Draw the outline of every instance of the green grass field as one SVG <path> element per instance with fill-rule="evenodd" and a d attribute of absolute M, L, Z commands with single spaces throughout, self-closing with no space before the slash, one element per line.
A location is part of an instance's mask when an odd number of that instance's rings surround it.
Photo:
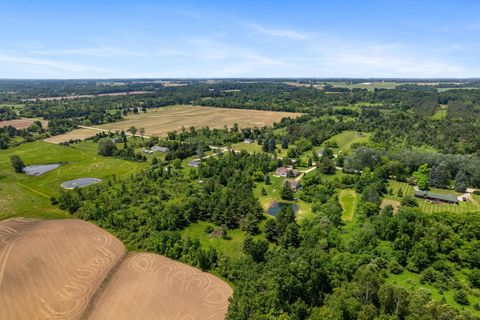
<path fill-rule="evenodd" d="M 351 146 L 355 143 L 365 143 L 369 142 L 371 133 L 361 133 L 354 131 L 345 131 L 333 136 L 324 142 L 323 146 L 325 146 L 325 143 L 334 141 L 338 144 L 338 148 L 333 149 L 334 153 L 338 153 L 340 151 L 343 153 L 347 153 L 351 151 Z"/>
<path fill-rule="evenodd" d="M 435 113 L 435 114 L 430 117 L 430 119 L 439 121 L 440 120 L 444 120 L 446 118 L 447 114 L 447 110 L 445 109 L 438 109 Z"/>
<path fill-rule="evenodd" d="M 338 194 L 340 205 L 342 206 L 343 212 L 342 216 L 342 220 L 349 222 L 353 220 L 357 205 L 358 201 L 358 194 L 352 189 L 341 189 L 343 190 L 339 190 Z"/>
<path fill-rule="evenodd" d="M 452 212 L 453 213 L 476 213 L 480 212 L 480 197 L 476 195 L 472 195 L 472 199 L 465 202 L 460 201 L 458 205 L 446 204 L 435 204 L 426 202 L 421 199 L 417 199 L 417 201 L 421 210 L 426 213 Z M 407 184 L 407 183 L 390 180 L 389 183 L 389 188 L 391 188 L 393 192 L 393 195 L 385 195 L 385 198 L 392 199 L 400 202 L 402 198 L 398 196 L 398 191 L 402 190 L 404 196 L 408 195 L 413 197 L 414 191 L 413 187 Z M 431 192 L 438 193 L 460 195 L 460 194 L 452 190 L 448 190 L 442 189 L 431 188 Z"/>
<path fill-rule="evenodd" d="M 474 307 L 475 304 L 480 304 L 480 290 L 476 289 L 475 288 L 476 296 L 470 293 L 468 299 L 471 305 L 467 306 L 463 306 L 457 303 L 454 299 L 455 291 L 453 290 L 444 290 L 443 293 L 433 286 L 428 284 L 421 284 L 420 281 L 421 276 L 418 274 L 407 271 L 409 270 L 404 270 L 401 274 L 395 275 L 391 273 L 386 281 L 399 286 L 400 286 L 408 290 L 413 291 L 417 291 L 421 288 L 428 290 L 431 294 L 432 298 L 439 301 L 444 297 L 449 305 L 453 306 L 459 310 L 463 310 L 464 309 L 470 311 L 474 315 L 480 315 L 480 311 L 475 310 Z M 466 276 L 461 272 L 457 271 L 456 275 L 462 283 L 467 284 Z"/>
<path fill-rule="evenodd" d="M 146 163 L 136 163 L 114 158 L 101 157 L 97 155 L 97 145 L 90 141 L 67 147 L 37 141 L 30 143 L 26 143 L 14 148 L 0 151 L 0 220 L 11 217 L 19 216 L 41 218 L 59 218 L 70 217 L 65 212 L 50 204 L 50 197 L 59 195 L 60 189 L 60 184 L 65 181 L 82 177 L 106 178 L 115 175 L 119 177 L 125 177 L 146 166 Z M 26 165 L 45 164 L 63 162 L 67 164 L 40 176 L 30 176 L 15 173 L 12 169 L 9 156 L 16 154 L 20 156 Z"/>

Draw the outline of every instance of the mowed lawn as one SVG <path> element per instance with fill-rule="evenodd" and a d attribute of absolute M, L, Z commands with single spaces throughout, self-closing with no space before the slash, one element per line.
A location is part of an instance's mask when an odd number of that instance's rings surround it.
<path fill-rule="evenodd" d="M 458 205 L 446 204 L 439 204 L 429 203 L 421 199 L 417 199 L 418 204 L 420 209 L 424 212 L 429 213 L 450 212 L 457 213 L 480 213 L 480 197 L 476 195 L 472 195 L 472 200 L 460 201 Z M 390 180 L 389 183 L 389 188 L 392 189 L 392 195 L 388 194 L 384 195 L 385 198 L 400 201 L 403 198 L 398 196 L 398 191 L 401 189 L 404 196 L 408 195 L 413 197 L 414 193 L 413 186 L 406 183 Z M 430 190 L 435 193 L 452 194 L 458 196 L 460 194 L 452 190 L 437 189 L 433 188 Z"/>
<path fill-rule="evenodd" d="M 371 133 L 362 133 L 354 131 L 345 131 L 333 136 L 324 142 L 323 146 L 329 142 L 336 142 L 338 146 L 337 148 L 333 148 L 334 153 L 343 152 L 341 153 L 346 153 L 350 152 L 352 145 L 356 143 L 365 143 L 369 142 Z"/>
<path fill-rule="evenodd" d="M 0 151 L 0 220 L 16 216 L 46 218 L 54 218 L 69 217 L 65 212 L 50 204 L 50 197 L 59 195 L 61 189 L 60 184 L 66 181 L 82 177 L 105 178 L 115 175 L 119 177 L 125 177 L 145 167 L 147 163 L 137 163 L 114 158 L 101 157 L 97 155 L 97 145 L 90 141 L 67 147 L 37 141 L 30 143 L 26 143 L 14 148 Z M 12 155 L 19 155 L 27 166 L 32 165 L 55 163 L 61 162 L 66 164 L 56 169 L 39 176 L 31 176 L 15 173 L 8 158 Z"/>
<path fill-rule="evenodd" d="M 236 122 L 240 128 L 269 126 L 276 122 L 280 122 L 281 118 L 290 117 L 294 118 L 301 115 L 300 113 L 268 111 L 244 109 L 236 109 L 218 108 L 187 105 L 177 105 L 154 109 L 150 109 L 145 113 L 141 112 L 137 114 L 127 116 L 125 120 L 96 126 L 98 129 L 115 131 L 120 130 L 127 131 L 130 127 L 145 128 L 145 135 L 165 136 L 168 132 L 175 131 L 179 131 L 183 127 L 188 130 L 192 126 L 198 128 L 207 126 L 211 128 L 223 129 L 225 125 L 230 128 Z M 77 131 L 82 129 L 78 129 L 68 133 L 68 139 L 74 139 L 77 132 L 82 135 L 79 139 L 84 138 L 85 132 Z M 65 141 L 60 135 L 58 139 Z"/>
<path fill-rule="evenodd" d="M 359 195 L 357 194 L 355 190 L 351 189 L 341 189 L 343 190 L 339 190 L 338 196 L 339 198 L 339 202 L 343 210 L 342 216 L 342 220 L 349 222 L 353 220 L 356 209 L 357 208 L 358 200 Z"/>

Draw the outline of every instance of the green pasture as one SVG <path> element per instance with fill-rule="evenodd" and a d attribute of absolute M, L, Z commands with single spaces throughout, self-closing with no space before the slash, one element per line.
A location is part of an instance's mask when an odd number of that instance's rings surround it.
<path fill-rule="evenodd" d="M 97 155 L 97 145 L 90 141 L 81 143 L 67 147 L 48 143 L 40 141 L 26 143 L 14 148 L 0 151 L 0 220 L 11 217 L 19 216 L 41 218 L 55 218 L 70 217 L 65 212 L 50 204 L 50 196 L 58 196 L 61 189 L 60 184 L 66 181 L 82 177 L 107 178 L 112 176 L 125 177 L 145 167 L 147 163 L 137 163 L 109 157 L 104 157 Z M 66 163 L 58 168 L 39 176 L 31 176 L 15 173 L 11 166 L 10 155 L 17 155 L 21 157 L 26 166 L 53 163 Z"/>
<path fill-rule="evenodd" d="M 343 220 L 347 222 L 349 222 L 353 220 L 356 209 L 358 203 L 359 197 L 355 190 L 351 189 L 343 189 L 338 191 L 338 194 L 339 202 L 343 210 L 342 219 Z"/>

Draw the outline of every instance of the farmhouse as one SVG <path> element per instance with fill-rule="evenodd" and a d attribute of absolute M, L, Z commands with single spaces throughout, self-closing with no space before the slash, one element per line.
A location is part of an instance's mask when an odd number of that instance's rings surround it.
<path fill-rule="evenodd" d="M 157 152 L 160 152 L 165 153 L 169 151 L 169 148 L 165 147 L 155 146 L 150 149 Z"/>
<path fill-rule="evenodd" d="M 191 160 L 188 164 L 188 166 L 198 168 L 200 165 L 200 160 Z"/>
<path fill-rule="evenodd" d="M 458 199 L 456 196 L 449 194 L 438 194 L 427 191 L 417 190 L 415 190 L 415 195 L 416 197 L 436 202 L 440 202 L 454 204 L 458 204 Z"/>
<path fill-rule="evenodd" d="M 284 167 L 280 167 L 276 169 L 275 175 L 281 177 L 287 177 L 289 173 L 290 171 L 293 177 L 297 177 L 299 175 L 299 171 L 291 168 Z"/>

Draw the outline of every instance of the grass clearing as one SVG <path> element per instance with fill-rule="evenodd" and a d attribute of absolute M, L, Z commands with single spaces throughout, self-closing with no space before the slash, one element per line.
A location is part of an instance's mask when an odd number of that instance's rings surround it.
<path fill-rule="evenodd" d="M 349 222 L 353 220 L 356 209 L 357 208 L 358 200 L 359 195 L 357 194 L 355 190 L 351 189 L 341 189 L 343 190 L 339 190 L 339 201 L 342 208 L 343 209 L 342 220 Z"/>
<path fill-rule="evenodd" d="M 336 142 L 338 146 L 337 148 L 333 148 L 334 153 L 339 153 L 340 151 L 343 153 L 349 153 L 351 150 L 351 146 L 356 143 L 369 143 L 371 134 L 369 133 L 363 133 L 355 131 L 345 131 L 333 136 L 324 142 L 323 145 L 324 147 L 327 142 Z"/>
<path fill-rule="evenodd" d="M 36 141 L 5 150 L 0 150 L 0 170 L 2 174 L 0 178 L 0 220 L 17 216 L 40 218 L 61 218 L 70 217 L 67 213 L 50 204 L 50 196 L 58 196 L 60 189 L 60 184 L 68 180 L 85 177 L 105 179 L 114 175 L 118 177 L 125 177 L 145 167 L 147 163 L 137 163 L 109 157 L 104 157 L 97 155 L 97 145 L 90 141 L 81 143 L 67 147 Z M 14 173 L 8 156 L 19 155 L 27 166 L 30 165 L 56 163 L 68 163 L 40 176 L 30 176 Z"/>
<path fill-rule="evenodd" d="M 433 286 L 429 284 L 421 284 L 420 281 L 421 277 L 419 274 L 413 273 L 405 269 L 401 274 L 396 275 L 391 273 L 387 279 L 387 282 L 400 286 L 408 290 L 413 291 L 417 291 L 422 288 L 428 290 L 431 294 L 432 299 L 439 301 L 444 297 L 449 305 L 453 306 L 459 310 L 466 310 L 470 311 L 474 315 L 480 315 L 480 311 L 474 309 L 474 304 L 480 304 L 480 297 L 479 290 L 475 289 L 477 296 L 470 294 L 468 298 L 470 303 L 470 306 L 463 306 L 457 303 L 454 299 L 455 291 L 453 290 L 443 290 L 443 292 Z M 457 271 L 456 275 L 461 282 L 466 283 L 467 281 L 462 273 Z"/>
<path fill-rule="evenodd" d="M 352 89 L 366 89 L 370 91 L 372 91 L 375 89 L 393 89 L 399 85 L 404 84 L 406 83 L 393 82 L 383 81 L 378 82 L 372 81 L 374 82 L 366 81 L 366 82 L 358 83 L 335 82 L 327 82 L 327 84 L 329 84 L 333 86 L 334 87 L 338 87 Z"/>
<path fill-rule="evenodd" d="M 210 247 L 214 248 L 217 252 L 229 257 L 235 257 L 243 254 L 243 243 L 248 234 L 239 229 L 227 230 L 227 236 L 225 239 L 217 237 L 213 238 L 206 232 L 207 227 L 217 228 L 213 223 L 203 221 L 199 221 L 191 224 L 180 232 L 182 237 L 184 238 L 188 237 L 192 239 L 196 239 L 200 241 L 202 248 L 206 248 Z M 254 236 L 254 239 L 264 239 L 263 233 Z M 265 220 L 260 223 L 260 229 L 263 230 Z"/>

